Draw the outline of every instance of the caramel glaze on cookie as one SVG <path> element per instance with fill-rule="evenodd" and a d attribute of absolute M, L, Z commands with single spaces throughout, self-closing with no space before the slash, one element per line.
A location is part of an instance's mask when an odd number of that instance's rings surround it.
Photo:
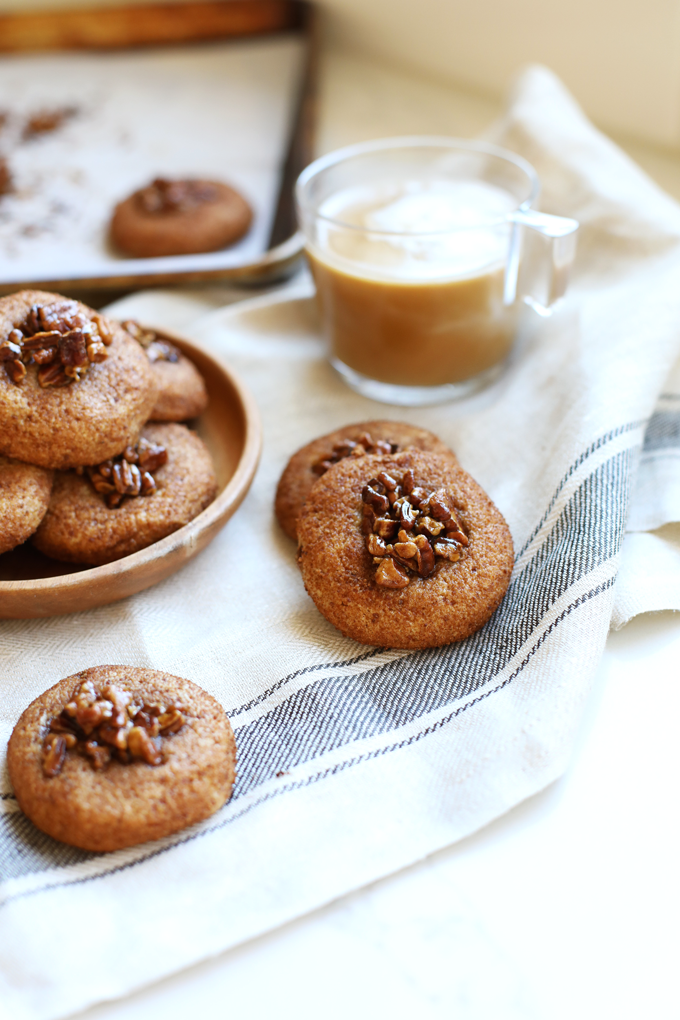
<path fill-rule="evenodd" d="M 31 541 L 40 551 L 57 560 L 95 565 L 107 563 L 142 549 L 174 532 L 192 520 L 213 501 L 217 488 L 213 465 L 208 451 L 201 439 L 182 424 L 148 424 L 142 431 L 142 440 L 162 446 L 167 452 L 167 462 L 153 471 L 154 491 L 150 494 L 126 498 L 117 506 L 109 507 L 104 494 L 96 491 L 88 475 L 71 472 L 57 473 L 48 510 Z"/>
<path fill-rule="evenodd" d="M 53 472 L 12 459 L 0 455 L 0 554 L 9 551 L 22 543 L 35 531 L 47 510 L 52 488 Z"/>
<path fill-rule="evenodd" d="M 389 444 L 393 452 L 411 448 L 434 452 L 447 458 L 454 464 L 458 463 L 456 456 L 437 436 L 425 429 L 403 422 L 383 420 L 376 420 L 347 425 L 312 441 L 293 454 L 285 468 L 278 485 L 275 500 L 275 514 L 284 532 L 295 541 L 297 537 L 297 517 L 312 487 L 333 463 L 364 450 L 375 454 L 375 444 Z M 366 450 L 366 438 L 371 441 Z M 364 437 L 364 444 L 359 443 Z"/>
<path fill-rule="evenodd" d="M 155 670 L 122 666 L 97 666 L 61 680 L 33 702 L 20 717 L 10 737 L 8 752 L 9 775 L 20 807 L 38 828 L 60 841 L 91 851 L 111 851 L 166 836 L 213 814 L 230 798 L 234 780 L 236 752 L 231 725 L 218 701 L 190 681 Z M 106 690 L 126 710 L 126 700 L 132 713 L 140 706 L 151 706 L 157 712 L 169 705 L 176 706 L 167 737 L 146 737 L 155 721 L 152 712 L 121 719 L 123 738 L 109 728 L 108 738 L 127 748 L 131 725 L 149 729 L 141 736 L 157 757 L 146 755 L 150 762 L 125 750 L 120 751 L 91 731 L 91 697 L 80 698 L 81 713 L 63 726 L 57 721 L 67 705 L 73 706 L 78 691 L 90 689 L 102 700 Z M 62 743 L 59 767 L 46 768 L 49 746 L 54 737 L 71 732 L 70 726 L 80 737 L 77 747 L 64 752 Z M 100 700 L 99 705 L 110 711 L 110 701 Z M 77 720 L 86 728 L 84 735 Z"/>
<path fill-rule="evenodd" d="M 347 458 L 321 477 L 311 491 L 298 519 L 299 552 L 298 557 L 305 586 L 321 613 L 345 635 L 366 644 L 407 649 L 435 647 L 470 636 L 486 622 L 501 602 L 509 583 L 513 561 L 513 543 L 504 518 L 478 484 L 458 466 L 436 454 L 408 451 L 394 456 Z M 362 493 L 370 481 L 384 471 L 399 481 L 410 469 L 417 485 L 428 493 L 439 492 L 441 501 L 455 513 L 465 536 L 455 561 L 438 557 L 428 577 L 395 569 L 407 579 L 395 580 L 399 587 L 384 587 L 377 583 L 377 570 L 382 569 L 380 556 L 374 558 L 367 550 Z"/>
<path fill-rule="evenodd" d="M 159 178 L 147 186 L 135 192 L 116 206 L 111 223 L 111 239 L 115 246 L 126 254 L 136 257 L 153 257 L 208 252 L 233 244 L 248 232 L 252 219 L 252 210 L 243 197 L 231 187 L 220 182 L 193 179 L 179 180 L 167 180 Z"/>
<path fill-rule="evenodd" d="M 5 361 L 0 365 L 0 453 L 47 468 L 66 468 L 98 462 L 117 453 L 136 439 L 156 400 L 157 386 L 148 358 L 138 344 L 119 326 L 106 320 L 79 302 L 69 302 L 69 309 L 89 321 L 100 322 L 107 333 L 106 344 L 97 342 L 102 360 L 86 364 L 86 374 L 63 385 L 40 385 L 39 374 L 45 366 L 29 363 L 18 382 L 9 373 L 16 363 Z M 0 299 L 0 345 L 7 344 L 11 332 L 27 320 L 33 307 L 54 306 L 67 300 L 58 295 L 37 291 L 25 291 Z"/>

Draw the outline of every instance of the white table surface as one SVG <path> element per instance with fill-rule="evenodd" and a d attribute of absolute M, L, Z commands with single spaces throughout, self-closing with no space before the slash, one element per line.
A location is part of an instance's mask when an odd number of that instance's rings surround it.
<path fill-rule="evenodd" d="M 560 781 L 470 838 L 411 867 L 268 934 L 118 1002 L 100 1005 L 78 1015 L 79 1020 L 184 1020 L 188 1016 L 286 1020 L 396 1018 L 482 1020 L 595 1020 L 679 1017 L 677 919 L 680 913 L 678 794 L 680 783 L 680 670 L 680 615 L 661 613 L 642 616 L 609 638 L 570 770 Z M 497 112 L 495 104 L 329 49 L 324 62 L 319 147 L 322 152 L 364 138 L 411 133 L 472 135 L 483 129 Z M 680 159 L 630 143 L 624 147 L 668 190 L 680 198 Z M 215 288 L 204 297 L 210 306 L 221 300 Z"/>

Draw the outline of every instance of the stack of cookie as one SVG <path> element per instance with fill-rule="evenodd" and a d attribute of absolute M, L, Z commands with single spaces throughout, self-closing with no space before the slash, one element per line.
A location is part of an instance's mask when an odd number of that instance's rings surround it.
<path fill-rule="evenodd" d="M 298 541 L 298 561 L 306 589 L 321 613 L 345 635 L 366 644 L 409 649 L 434 647 L 463 639 L 479 629 L 492 616 L 508 588 L 513 562 L 513 544 L 506 521 L 483 490 L 460 466 L 454 453 L 434 434 L 411 425 L 392 421 L 371 421 L 347 426 L 313 441 L 294 454 L 283 472 L 276 495 L 275 513 L 286 534 Z"/>
<path fill-rule="evenodd" d="M 207 401 L 205 385 L 194 367 L 168 340 L 133 323 L 118 324 L 76 301 L 40 291 L 22 291 L 0 301 L 0 554 L 29 539 L 44 553 L 59 560 L 94 565 L 106 563 L 150 545 L 188 523 L 214 499 L 217 486 L 210 455 L 201 440 L 180 422 L 201 413 Z"/>

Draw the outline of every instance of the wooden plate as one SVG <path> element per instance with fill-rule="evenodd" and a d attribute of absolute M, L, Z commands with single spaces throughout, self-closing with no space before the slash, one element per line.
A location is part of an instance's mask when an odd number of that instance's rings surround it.
<path fill-rule="evenodd" d="M 260 458 L 262 433 L 258 410 L 252 397 L 239 379 L 227 366 L 185 339 L 163 329 L 162 333 L 191 358 L 205 378 L 209 395 L 209 407 L 194 426 L 211 452 L 218 481 L 218 494 L 214 502 L 190 523 L 164 539 L 140 551 L 104 566 L 79 568 L 44 557 L 28 543 L 0 557 L 0 619 L 45 617 L 85 610 L 113 602 L 145 589 L 175 573 L 207 545 L 235 512 L 250 488 Z"/>

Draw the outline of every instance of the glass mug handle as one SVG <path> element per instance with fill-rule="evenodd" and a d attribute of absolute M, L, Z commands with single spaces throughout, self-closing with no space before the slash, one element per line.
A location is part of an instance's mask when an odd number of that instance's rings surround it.
<path fill-rule="evenodd" d="M 543 239 L 548 248 L 547 261 L 544 252 L 541 260 L 543 278 L 540 297 L 537 293 L 523 294 L 521 299 L 542 316 L 549 316 L 555 304 L 565 293 L 576 248 L 576 234 L 580 225 L 575 219 L 547 214 L 531 209 L 520 209 L 508 215 L 508 221 L 513 224 L 510 241 L 504 288 L 504 304 L 509 305 L 516 301 L 524 228 L 528 228 Z"/>

